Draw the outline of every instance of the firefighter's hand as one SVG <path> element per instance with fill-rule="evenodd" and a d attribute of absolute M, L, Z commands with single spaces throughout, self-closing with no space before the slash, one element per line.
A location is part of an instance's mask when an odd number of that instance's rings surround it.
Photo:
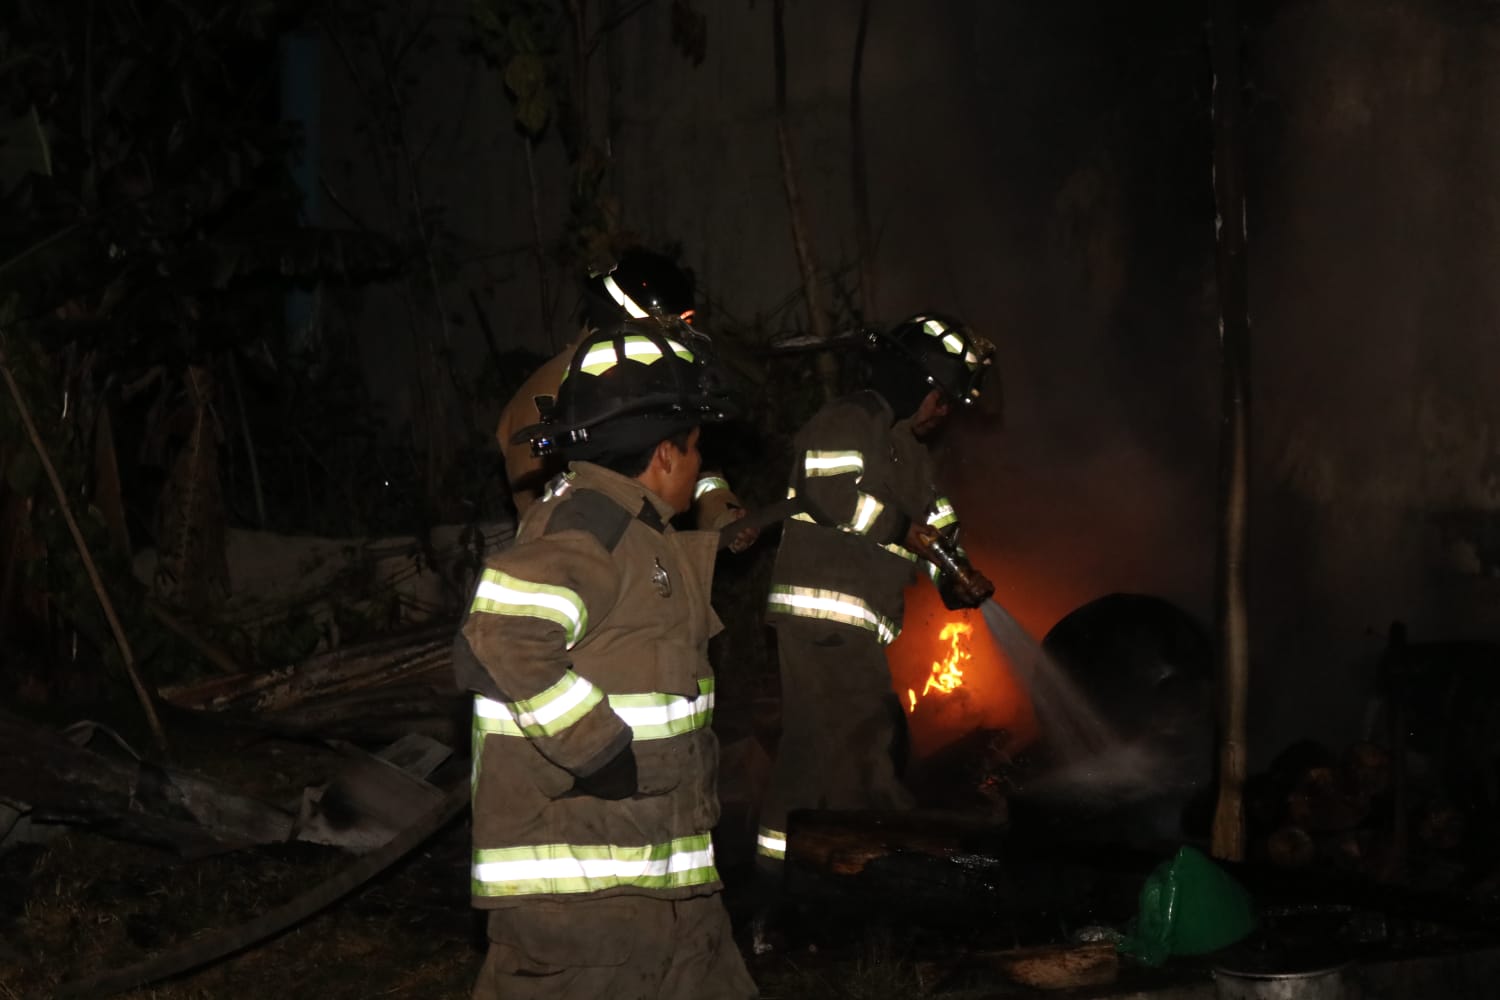
<path fill-rule="evenodd" d="M 638 792 L 637 764 L 632 749 L 628 746 L 593 774 L 575 779 L 574 793 L 612 800 L 629 798 Z"/>
<path fill-rule="evenodd" d="M 730 551 L 737 554 L 743 552 L 756 542 L 760 532 L 756 527 L 746 527 L 738 532 L 728 547 Z M 746 517 L 747 511 L 742 507 L 731 508 L 732 514 L 731 524 Z"/>
<path fill-rule="evenodd" d="M 940 538 L 940 533 L 930 525 L 913 522 L 909 528 L 903 543 L 904 547 L 921 557 L 930 558 L 932 546 Z"/>

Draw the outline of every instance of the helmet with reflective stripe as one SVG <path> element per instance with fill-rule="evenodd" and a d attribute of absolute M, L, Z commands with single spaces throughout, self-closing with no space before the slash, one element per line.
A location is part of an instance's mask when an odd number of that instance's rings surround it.
<path fill-rule="evenodd" d="M 593 270 L 585 283 L 585 318 L 592 325 L 602 328 L 627 319 L 662 318 L 678 318 L 691 324 L 694 311 L 695 282 L 693 276 L 669 257 L 639 248 L 622 251 L 617 261 L 611 261 Z"/>
<path fill-rule="evenodd" d="M 994 344 L 976 334 L 964 323 L 950 316 L 934 312 L 922 312 L 907 318 L 886 333 L 877 333 L 874 338 L 876 345 L 893 351 L 904 360 L 915 365 L 915 373 L 929 386 L 941 390 L 952 405 L 962 409 L 972 408 L 982 394 L 984 378 L 993 364 Z"/>
<path fill-rule="evenodd" d="M 580 344 L 564 374 L 556 399 L 539 406 L 543 420 L 516 433 L 512 443 L 530 441 L 535 455 L 564 454 L 569 458 L 588 460 L 631 453 L 650 446 L 682 430 L 701 424 L 728 420 L 735 410 L 727 382 L 711 359 L 696 348 L 689 328 L 681 320 L 632 320 L 590 333 Z"/>

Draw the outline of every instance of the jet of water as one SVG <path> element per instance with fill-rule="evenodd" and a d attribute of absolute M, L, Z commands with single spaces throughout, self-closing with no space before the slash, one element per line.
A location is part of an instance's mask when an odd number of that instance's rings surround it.
<path fill-rule="evenodd" d="M 1000 605 L 990 598 L 980 608 L 989 630 L 1028 693 L 1048 747 L 1055 753 L 1058 763 L 1064 765 L 1095 757 L 1118 741 L 1109 724 L 1066 672 L 1020 624 Z"/>

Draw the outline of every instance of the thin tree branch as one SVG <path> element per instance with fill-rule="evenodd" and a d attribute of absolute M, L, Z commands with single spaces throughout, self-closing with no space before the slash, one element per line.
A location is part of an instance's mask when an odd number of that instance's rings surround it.
<path fill-rule="evenodd" d="M 47 475 L 57 502 L 118 647 L 128 676 L 142 707 L 159 750 L 164 754 L 169 753 L 169 744 L 151 697 L 136 668 L 133 652 L 80 529 L 73 514 L 64 488 L 19 387 L 8 364 L 0 353 L 0 370 L 32 444 Z"/>

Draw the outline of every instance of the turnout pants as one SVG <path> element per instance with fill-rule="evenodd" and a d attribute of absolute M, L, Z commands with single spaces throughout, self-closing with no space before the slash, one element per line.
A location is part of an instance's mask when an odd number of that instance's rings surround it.
<path fill-rule="evenodd" d="M 488 920 L 489 949 L 472 995 L 475 1000 L 751 1000 L 759 995 L 732 937 L 729 917 L 718 894 L 677 900 L 640 896 L 620 896 L 563 902 L 539 901 L 491 911 Z"/>
<path fill-rule="evenodd" d="M 760 815 L 757 860 L 765 871 L 778 874 L 783 856 L 788 812 L 799 809 L 910 809 L 915 801 L 897 773 L 896 758 L 904 755 L 907 736 L 904 714 L 892 689 L 885 650 L 871 633 L 818 621 L 780 620 L 776 624 L 782 686 L 782 730 L 770 782 Z"/>

